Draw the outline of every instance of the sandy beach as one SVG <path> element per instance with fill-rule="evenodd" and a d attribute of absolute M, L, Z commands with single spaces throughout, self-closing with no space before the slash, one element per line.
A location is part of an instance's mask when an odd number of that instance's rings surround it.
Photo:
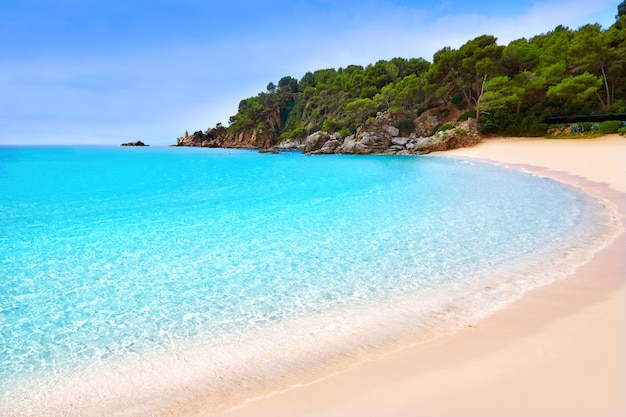
<path fill-rule="evenodd" d="M 503 416 L 507 415 L 626 416 L 626 303 L 626 235 L 622 233 L 615 241 L 572 275 L 553 284 L 534 290 L 505 309 L 458 332 L 425 344 L 410 347 L 338 372 L 315 382 L 252 401 L 222 416 L 349 416 L 480 415 Z M 603 138 L 584 140 L 556 140 L 517 138 L 500 138 L 486 139 L 475 147 L 446 152 L 445 155 L 487 161 L 557 179 L 577 187 L 617 207 L 623 217 L 626 213 L 626 138 L 608 134 Z"/>

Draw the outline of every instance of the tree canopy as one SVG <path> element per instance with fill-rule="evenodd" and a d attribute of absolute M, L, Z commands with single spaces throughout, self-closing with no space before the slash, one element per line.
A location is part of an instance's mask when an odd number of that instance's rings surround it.
<path fill-rule="evenodd" d="M 380 111 L 389 110 L 398 114 L 405 120 L 411 120 L 430 108 L 452 103 L 462 111 L 472 111 L 483 132 L 506 134 L 535 134 L 542 129 L 542 122 L 546 117 L 571 114 L 610 113 L 626 113 L 626 1 L 618 6 L 615 24 L 605 30 L 596 24 L 585 25 L 575 30 L 560 25 L 550 32 L 512 41 L 507 45 L 498 45 L 496 37 L 482 34 L 456 49 L 445 47 L 435 53 L 431 63 L 422 58 L 396 58 L 378 61 L 367 66 L 353 65 L 338 69 L 330 68 L 306 72 L 299 80 L 291 76 L 284 76 L 276 83 L 270 81 L 265 92 L 241 101 L 237 114 L 230 118 L 229 132 L 235 134 L 247 129 L 260 130 L 272 143 L 283 137 L 303 136 L 323 128 L 349 133 Z"/>

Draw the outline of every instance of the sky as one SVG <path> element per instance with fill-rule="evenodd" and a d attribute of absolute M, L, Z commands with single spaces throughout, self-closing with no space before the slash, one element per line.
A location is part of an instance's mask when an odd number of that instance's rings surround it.
<path fill-rule="evenodd" d="M 18 1 L 0 0 L 0 144 L 103 144 L 118 145 L 124 142 L 140 140 L 151 145 L 170 145 L 186 132 L 203 131 L 220 123 L 228 125 L 229 117 L 236 114 L 239 101 L 265 91 L 269 82 L 277 83 L 284 75 L 299 79 L 308 71 L 357 65 L 364 66 L 396 57 L 432 59 L 434 53 L 446 46 L 456 49 L 471 39 L 484 34 L 496 36 L 500 45 L 551 31 L 559 24 L 575 30 L 586 24 L 598 23 L 605 29 L 614 23 L 619 0 L 532 0 L 528 1 L 406 0 L 272 0 L 258 1 L 230 0 L 24 0 Z"/>

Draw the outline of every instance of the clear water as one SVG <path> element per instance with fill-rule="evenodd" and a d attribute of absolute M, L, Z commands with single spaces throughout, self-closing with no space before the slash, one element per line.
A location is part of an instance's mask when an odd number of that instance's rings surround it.
<path fill-rule="evenodd" d="M 253 151 L 179 148 L 45 147 L 0 147 L 0 400 L 12 407 L 16 391 L 26 399 L 32 383 L 61 384 L 66 377 L 96 364 L 104 366 L 152 352 L 183 352 L 186 346 L 212 345 L 228 352 L 231 335 L 279 333 L 306 323 L 316 330 L 323 319 L 338 326 L 330 333 L 341 338 L 340 317 L 350 317 L 350 326 L 364 326 L 363 334 L 383 331 L 391 322 L 405 329 L 412 325 L 401 318 L 366 313 L 368 306 L 416 306 L 418 313 L 433 318 L 442 306 L 486 311 L 500 301 L 508 301 L 514 291 L 492 291 L 488 309 L 474 291 L 519 280 L 521 266 L 550 262 L 596 238 L 601 232 L 603 207 L 576 190 L 547 179 L 505 169 L 439 157 L 374 157 L 340 156 L 309 157 L 296 153 L 264 156 Z M 352 332 L 346 343 L 362 344 Z"/>

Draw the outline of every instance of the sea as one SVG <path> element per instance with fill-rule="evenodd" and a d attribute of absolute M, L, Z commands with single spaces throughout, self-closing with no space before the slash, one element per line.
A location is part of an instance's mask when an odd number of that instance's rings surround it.
<path fill-rule="evenodd" d="M 506 306 L 530 290 L 568 275 L 607 243 L 615 223 L 607 206 L 577 189 L 545 177 L 493 165 L 442 156 L 308 156 L 295 151 L 264 155 L 252 150 L 157 147 L 68 146 L 0 146 L 0 415 L 154 415 L 185 414 L 188 404 L 204 404 L 207 410 L 221 411 L 252 398 L 297 385 L 408 344 L 425 342 L 471 324 Z"/>

